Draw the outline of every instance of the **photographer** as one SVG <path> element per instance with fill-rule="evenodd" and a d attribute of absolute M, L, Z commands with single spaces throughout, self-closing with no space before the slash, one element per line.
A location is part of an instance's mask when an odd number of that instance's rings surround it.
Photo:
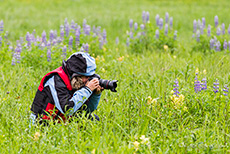
<path fill-rule="evenodd" d="M 100 100 L 101 94 L 104 88 L 99 85 L 99 78 L 94 78 L 90 79 L 95 73 L 96 68 L 95 59 L 87 53 L 81 52 L 77 52 L 70 56 L 68 60 L 63 62 L 62 66 L 50 72 L 43 77 L 37 91 L 33 102 L 31 108 L 32 113 L 30 117 L 34 125 L 35 122 L 42 123 L 47 120 L 51 120 L 66 121 L 70 117 L 74 115 L 77 111 L 86 110 L 88 114 L 88 116 L 91 120 L 95 119 L 99 121 L 99 119 L 97 115 L 92 116 L 91 114 L 97 107 Z"/>

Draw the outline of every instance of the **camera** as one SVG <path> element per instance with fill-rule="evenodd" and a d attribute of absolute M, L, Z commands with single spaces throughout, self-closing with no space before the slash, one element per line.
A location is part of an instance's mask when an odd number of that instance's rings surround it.
<path fill-rule="evenodd" d="M 94 78 L 98 78 L 99 82 L 99 85 L 105 89 L 108 89 L 112 91 L 113 92 L 117 92 L 117 90 L 116 89 L 118 80 L 111 80 L 113 81 L 109 80 L 100 79 L 100 76 L 97 74 L 95 74 L 89 78 L 89 81 L 93 79 Z"/>

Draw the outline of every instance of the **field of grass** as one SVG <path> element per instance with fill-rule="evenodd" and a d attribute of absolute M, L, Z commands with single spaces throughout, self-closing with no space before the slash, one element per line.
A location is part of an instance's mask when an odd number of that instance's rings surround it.
<path fill-rule="evenodd" d="M 214 16 L 218 15 L 220 24 L 224 22 L 227 29 L 230 22 L 229 5 L 227 0 L 218 1 L 214 0 L 164 0 L 160 1 L 154 0 L 67 0 L 0 0 L 0 21 L 4 20 L 4 32 L 0 34 L 3 39 L 0 49 L 0 84 L 0 153 L 230 153 L 230 143 L 229 96 L 225 96 L 223 90 L 225 85 L 229 86 L 230 74 L 230 50 L 217 52 L 193 51 L 194 40 L 192 38 L 193 28 L 193 20 L 205 17 L 207 24 L 214 25 Z M 45 31 L 56 30 L 60 33 L 60 25 L 64 23 L 66 17 L 69 23 L 73 20 L 81 26 L 85 18 L 90 26 L 99 26 L 107 32 L 107 42 L 102 49 L 94 46 L 92 39 L 83 38 L 85 44 L 89 41 L 89 53 L 96 58 L 97 66 L 96 72 L 104 79 L 115 79 L 119 81 L 117 94 L 105 89 L 98 107 L 95 112 L 100 118 L 101 122 L 92 122 L 83 118 L 79 123 L 74 121 L 70 123 L 54 125 L 47 127 L 33 126 L 29 129 L 29 118 L 31 105 L 41 79 L 48 72 L 60 66 L 63 58 L 61 48 L 69 43 L 64 43 L 52 48 L 52 61 L 47 61 L 47 50 L 32 46 L 31 51 L 23 50 L 21 54 L 21 61 L 12 66 L 12 52 L 8 46 L 16 47 L 16 42 L 21 37 L 25 38 L 27 32 L 32 33 L 34 29 L 39 36 Z M 169 52 L 163 45 L 156 50 L 145 50 L 141 53 L 133 52 L 132 48 L 126 46 L 127 29 L 129 31 L 129 20 L 133 19 L 137 23 L 142 23 L 142 11 L 148 11 L 150 15 L 150 22 L 155 23 L 156 13 L 164 18 L 166 12 L 173 17 L 173 27 L 178 31 L 177 48 L 174 52 Z M 195 93 L 194 88 L 196 72 L 199 80 L 206 78 L 207 82 L 207 89 Z M 177 78 L 179 84 L 178 90 L 181 97 L 174 97 L 172 93 Z M 213 93 L 213 84 L 217 79 L 219 83 L 219 92 Z M 67 57 L 77 50 L 67 50 Z M 8 30 L 8 39 L 3 37 Z M 119 45 L 115 40 L 119 36 Z"/>

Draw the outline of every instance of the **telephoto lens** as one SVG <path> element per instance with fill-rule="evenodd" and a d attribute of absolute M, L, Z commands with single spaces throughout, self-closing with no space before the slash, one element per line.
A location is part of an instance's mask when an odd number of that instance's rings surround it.
<path fill-rule="evenodd" d="M 117 92 L 117 90 L 116 89 L 118 80 L 111 80 L 113 81 L 110 80 L 100 79 L 100 76 L 98 74 L 94 74 L 94 75 L 90 77 L 89 81 L 93 79 L 94 78 L 98 78 L 99 80 L 99 85 L 105 89 L 108 89 L 112 91 L 113 92 Z"/>
<path fill-rule="evenodd" d="M 101 79 L 99 81 L 99 85 L 105 89 L 109 89 L 113 92 L 117 92 L 116 88 L 117 86 L 117 82 L 119 81 L 115 80 L 111 80 L 113 81 Z"/>

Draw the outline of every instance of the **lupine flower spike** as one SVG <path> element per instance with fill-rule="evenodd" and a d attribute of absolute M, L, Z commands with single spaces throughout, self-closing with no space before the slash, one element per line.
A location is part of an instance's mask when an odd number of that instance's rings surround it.
<path fill-rule="evenodd" d="M 219 91 L 219 83 L 217 79 L 216 80 L 213 84 L 213 85 L 214 90 L 213 88 L 214 93 L 220 92 Z"/>
<path fill-rule="evenodd" d="M 206 78 L 204 78 L 202 79 L 201 88 L 202 90 L 206 90 L 207 88 L 207 82 Z"/>
<path fill-rule="evenodd" d="M 196 74 L 194 84 L 194 89 L 197 94 L 200 90 L 201 92 L 201 85 L 200 81 L 199 81 L 197 76 L 198 74 L 197 72 Z"/>
<path fill-rule="evenodd" d="M 172 85 L 174 86 L 173 90 L 174 92 L 174 96 L 175 94 L 178 98 L 180 96 L 178 95 L 179 93 L 178 89 L 179 85 L 177 78 L 174 82 L 176 84 Z"/>
<path fill-rule="evenodd" d="M 229 88 L 228 89 L 227 85 L 225 85 L 223 91 L 224 91 L 223 95 L 228 96 Z"/>

